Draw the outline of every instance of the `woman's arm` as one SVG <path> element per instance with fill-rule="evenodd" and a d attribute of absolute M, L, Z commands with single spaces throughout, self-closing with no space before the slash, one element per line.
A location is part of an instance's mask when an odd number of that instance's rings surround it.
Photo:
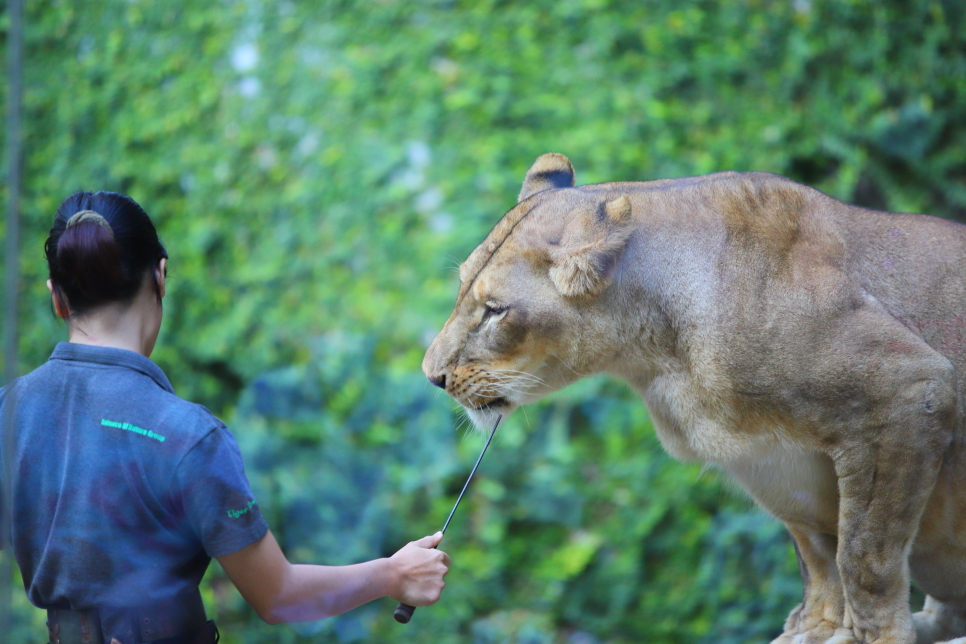
<path fill-rule="evenodd" d="M 345 612 L 370 601 L 388 595 L 401 602 L 415 606 L 431 605 L 437 601 L 444 586 L 443 577 L 447 574 L 451 559 L 444 552 L 433 549 L 443 537 L 440 533 L 411 542 L 390 557 L 347 566 L 294 565 L 287 561 L 270 530 L 262 539 L 234 553 L 218 558 L 220 564 L 245 599 L 262 619 L 270 624 L 318 620 Z"/>

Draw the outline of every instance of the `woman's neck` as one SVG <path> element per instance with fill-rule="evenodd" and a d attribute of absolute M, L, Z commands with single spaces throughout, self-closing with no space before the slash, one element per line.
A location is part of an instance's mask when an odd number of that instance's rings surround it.
<path fill-rule="evenodd" d="M 126 349 L 150 357 L 156 341 L 161 321 L 161 307 L 153 293 L 149 292 L 149 298 L 141 297 L 146 289 L 142 290 L 131 303 L 115 303 L 104 305 L 82 316 L 72 317 L 68 323 L 70 343 Z"/>

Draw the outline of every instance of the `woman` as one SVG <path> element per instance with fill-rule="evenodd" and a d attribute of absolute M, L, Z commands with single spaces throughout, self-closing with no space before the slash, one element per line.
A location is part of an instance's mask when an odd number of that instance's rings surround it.
<path fill-rule="evenodd" d="M 78 192 L 61 203 L 45 248 L 51 278 L 47 282 L 56 314 L 68 322 L 69 342 L 59 343 L 48 362 L 0 392 L 0 409 L 14 430 L 11 453 L 2 461 L 12 463 L 12 545 L 31 603 L 48 610 L 51 644 L 82 642 L 191 644 L 217 642 L 217 629 L 207 621 L 197 586 L 213 556 L 247 601 L 266 623 L 315 620 L 335 615 L 384 595 L 417 607 L 437 602 L 450 561 L 446 554 L 434 549 L 443 535 L 439 533 L 408 544 L 389 558 L 341 567 L 289 564 L 267 526 L 250 491 L 239 450 L 229 430 L 203 407 L 176 397 L 164 373 L 149 359 L 161 326 L 167 255 L 147 214 L 128 196 L 108 192 Z"/>

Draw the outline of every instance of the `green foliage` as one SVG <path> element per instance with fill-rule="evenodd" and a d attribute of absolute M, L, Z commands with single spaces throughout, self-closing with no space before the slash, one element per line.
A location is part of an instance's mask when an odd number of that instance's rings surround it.
<path fill-rule="evenodd" d="M 724 169 L 777 171 L 859 204 L 966 219 L 966 10 L 954 0 L 864 3 L 851 0 L 629 1 L 584 0 L 383 2 L 262 0 L 185 2 L 39 0 L 28 5 L 22 371 L 41 363 L 62 331 L 49 312 L 41 247 L 58 201 L 75 189 L 112 189 L 129 193 L 152 214 L 172 255 L 165 324 L 155 356 L 183 397 L 202 402 L 229 421 L 242 445 L 262 505 L 291 558 L 306 562 L 342 563 L 387 554 L 407 541 L 438 530 L 481 444 L 455 430 L 450 404 L 419 376 L 421 353 L 447 316 L 457 286 L 453 270 L 513 202 L 525 170 L 539 153 L 558 150 L 573 159 L 580 183 L 680 176 Z M 204 590 L 229 642 L 711 642 L 764 641 L 778 629 L 801 589 L 790 545 L 778 524 L 724 490 L 716 475 L 668 460 L 657 444 L 640 402 L 614 381 L 591 380 L 515 415 L 502 429 L 444 543 L 455 562 L 442 603 L 419 611 L 407 628 L 391 622 L 388 599 L 320 624 L 274 628 L 259 623 L 214 565 Z M 15 641 L 40 622 L 20 597 Z"/>

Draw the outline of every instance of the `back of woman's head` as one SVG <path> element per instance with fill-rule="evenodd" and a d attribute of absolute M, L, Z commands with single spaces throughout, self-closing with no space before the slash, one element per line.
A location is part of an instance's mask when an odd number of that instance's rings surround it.
<path fill-rule="evenodd" d="M 95 307 L 112 302 L 128 302 L 137 294 L 148 272 L 157 267 L 160 260 L 168 256 L 149 217 L 134 200 L 123 194 L 101 191 L 97 192 L 78 192 L 70 196 L 60 205 L 45 246 L 45 252 L 53 287 L 65 300 L 73 315 L 80 315 Z"/>

